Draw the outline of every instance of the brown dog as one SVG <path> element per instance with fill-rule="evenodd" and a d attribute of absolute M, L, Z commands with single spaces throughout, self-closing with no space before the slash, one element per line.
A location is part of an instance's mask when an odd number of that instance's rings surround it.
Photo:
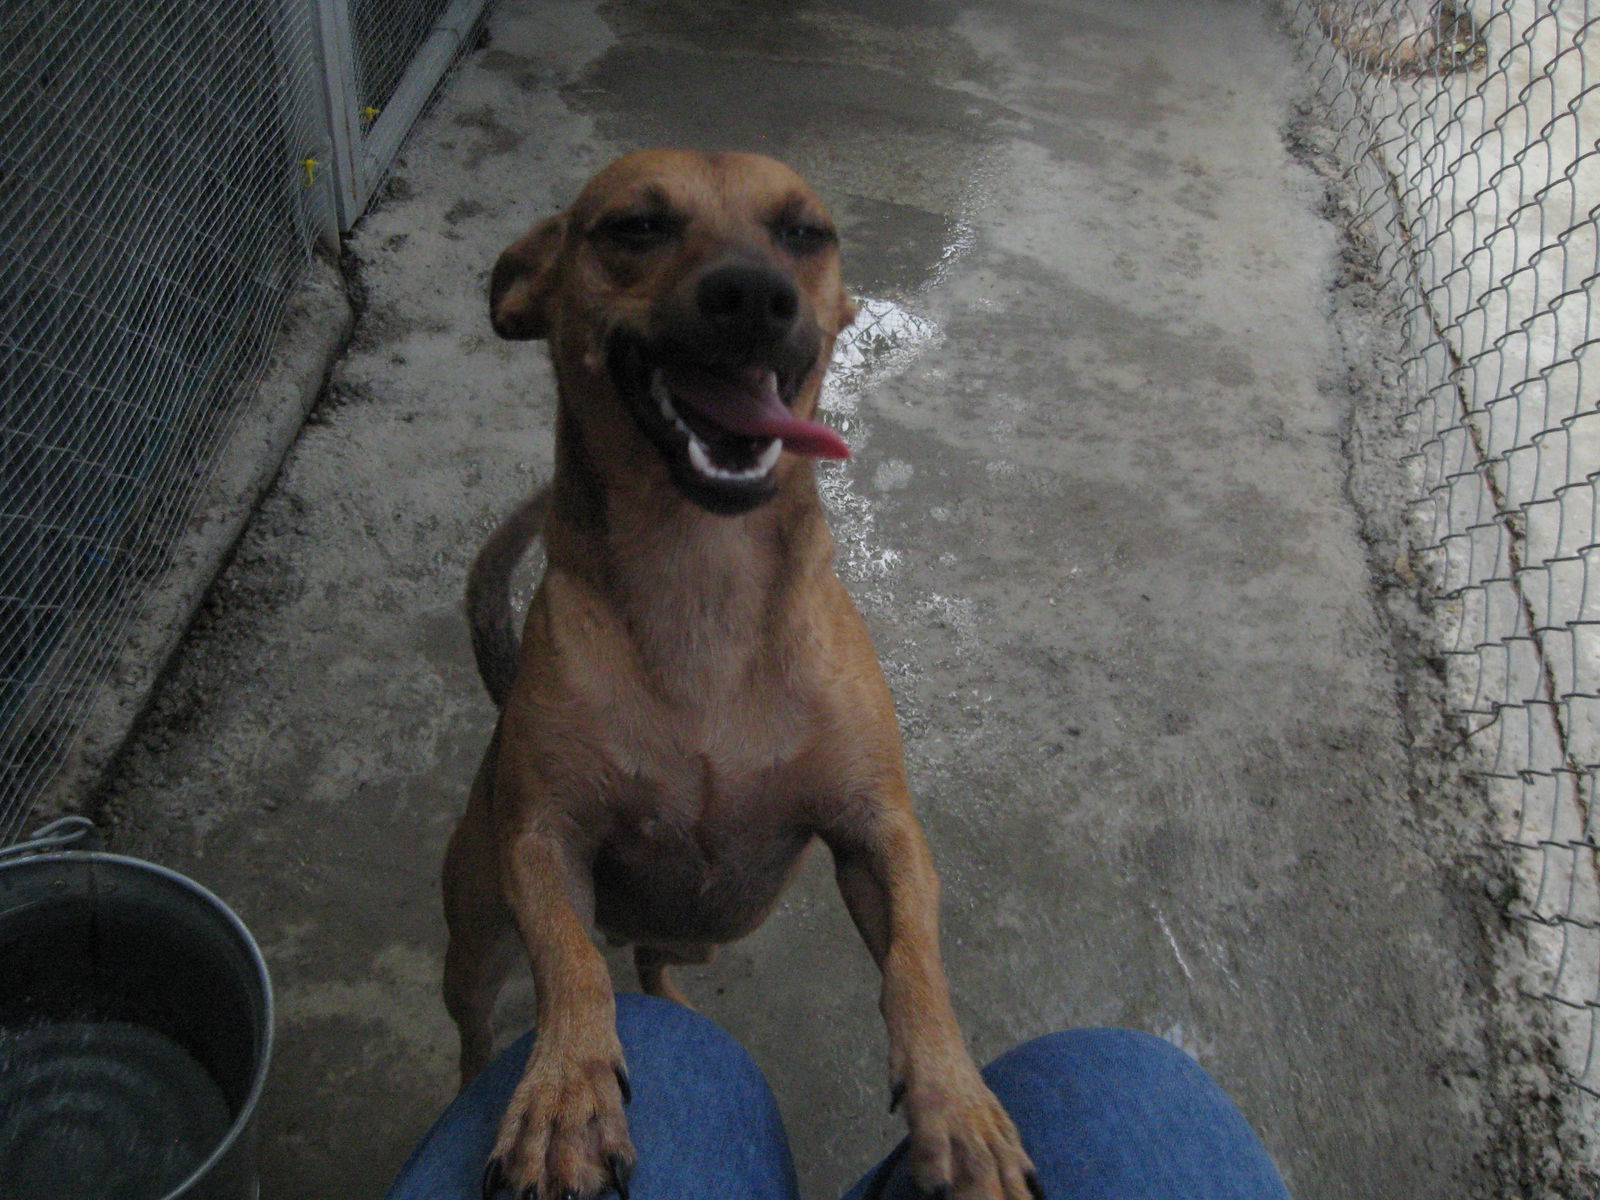
<path fill-rule="evenodd" d="M 835 433 L 811 420 L 836 336 L 855 316 L 841 283 L 836 234 L 821 203 L 793 171 L 760 156 L 659 151 L 630 155 L 598 174 L 568 211 L 541 224 L 501 255 L 491 281 L 492 325 L 505 338 L 548 338 L 559 391 L 554 480 L 498 530 L 475 564 L 468 597 L 480 667 L 502 716 L 445 859 L 446 1003 L 460 1030 L 463 1083 L 490 1059 L 492 1005 L 520 941 L 536 979 L 538 1039 L 500 1130 L 483 1191 L 549 1199 L 625 1191 L 634 1155 L 623 1116 L 628 1090 L 609 973 L 587 930 L 591 922 L 613 942 L 631 944 L 644 990 L 677 999 L 666 966 L 707 960 L 714 945 L 747 935 L 767 914 L 815 838 L 830 847 L 842 896 L 882 973 L 893 1095 L 907 1110 L 914 1180 L 931 1195 L 1025 1200 L 1038 1186 L 1012 1123 L 979 1077 L 955 1020 L 939 955 L 937 879 L 908 792 L 893 705 L 863 623 L 836 577 L 810 459 L 848 453 Z M 527 616 L 519 655 L 511 624 L 508 576 L 527 544 L 542 533 L 548 564 Z"/>

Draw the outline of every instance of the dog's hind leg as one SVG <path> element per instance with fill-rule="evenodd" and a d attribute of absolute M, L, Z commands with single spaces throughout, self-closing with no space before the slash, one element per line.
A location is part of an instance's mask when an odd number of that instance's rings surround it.
<path fill-rule="evenodd" d="M 667 967 L 677 962 L 676 958 L 654 947 L 639 946 L 634 949 L 634 963 L 642 991 L 649 995 L 676 1003 L 685 1007 L 692 1007 L 686 996 L 668 976 Z"/>
<path fill-rule="evenodd" d="M 641 989 L 645 994 L 688 1007 L 692 1007 L 686 996 L 676 985 L 667 972 L 672 961 L 651 947 L 636 947 L 634 951 L 634 962 Z"/>
<path fill-rule="evenodd" d="M 445 856 L 442 878 L 444 908 L 449 937 L 445 960 L 443 987 L 445 1004 L 458 1030 L 460 1042 L 460 1086 L 465 1087 L 489 1062 L 493 1048 L 492 1017 L 496 998 L 520 950 L 515 924 L 500 891 L 488 805 L 488 772 L 497 746 L 492 742 L 474 785 L 467 809 L 452 835 Z"/>
<path fill-rule="evenodd" d="M 641 945 L 634 948 L 634 961 L 641 988 L 647 994 L 691 1008 L 692 1004 L 667 974 L 667 967 L 677 965 L 696 965 L 710 962 L 716 953 L 717 947 L 711 944 L 683 944 L 671 947 Z"/>

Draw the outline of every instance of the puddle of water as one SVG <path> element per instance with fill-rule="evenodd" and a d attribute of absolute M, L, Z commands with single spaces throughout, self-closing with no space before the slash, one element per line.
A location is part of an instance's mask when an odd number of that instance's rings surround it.
<path fill-rule="evenodd" d="M 925 351 L 943 337 L 936 323 L 888 299 L 858 298 L 859 314 L 855 323 L 839 337 L 819 404 L 858 455 L 870 441 L 871 425 L 859 413 L 864 395 L 905 370 Z M 821 466 L 819 484 L 839 553 L 837 568 L 842 578 L 851 583 L 859 601 L 870 606 L 886 605 L 890 596 L 885 585 L 901 560 L 899 551 L 880 543 L 876 535 L 875 504 L 859 487 L 855 461 Z"/>
<path fill-rule="evenodd" d="M 837 340 L 832 364 L 821 399 L 823 409 L 841 420 L 841 430 L 848 434 L 862 394 L 889 378 L 904 371 L 924 350 L 940 341 L 942 334 L 932 319 L 913 313 L 890 299 L 858 298 L 858 318 Z"/>

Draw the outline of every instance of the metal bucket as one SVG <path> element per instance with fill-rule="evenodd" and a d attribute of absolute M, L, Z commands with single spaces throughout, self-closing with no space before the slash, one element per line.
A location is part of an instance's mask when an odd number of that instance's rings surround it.
<path fill-rule="evenodd" d="M 93 832 L 88 822 L 72 817 L 41 830 L 32 841 L 0 851 L 0 1195 L 11 1200 L 249 1200 L 257 1196 L 254 1117 L 270 1057 L 273 1019 L 269 978 L 257 945 L 237 917 L 207 890 L 179 874 L 144 861 L 100 852 L 60 849 Z"/>

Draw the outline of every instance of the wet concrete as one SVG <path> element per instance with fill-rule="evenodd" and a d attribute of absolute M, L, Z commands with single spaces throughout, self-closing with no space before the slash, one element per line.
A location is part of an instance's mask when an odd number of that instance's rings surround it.
<path fill-rule="evenodd" d="M 485 275 L 499 249 L 618 153 L 649 143 L 759 149 L 790 161 L 834 202 L 864 317 L 826 401 L 857 457 L 824 478 L 844 575 L 870 622 L 901 710 L 914 789 L 944 877 L 947 959 L 967 1033 L 981 1058 L 1056 1027 L 1113 1024 L 1154 1031 L 1195 1053 L 1255 1122 L 1299 1198 L 1487 1196 L 1487 983 L 1471 801 L 1448 791 L 1401 702 L 1407 679 L 1375 600 L 1339 437 L 1347 406 L 1325 312 L 1335 246 L 1312 183 L 1282 145 L 1300 69 L 1261 6 L 1231 2 L 721 3 L 501 3 L 480 48 L 415 135 L 382 201 L 351 240 L 362 311 L 350 351 L 140 729 L 106 798 L 118 845 L 188 871 L 233 901 L 263 941 L 280 989 L 280 1051 L 262 1121 L 266 1197 L 376 1197 L 452 1089 L 453 1034 L 437 997 L 443 943 L 436 866 L 492 718 L 473 673 L 458 598 L 466 564 L 496 517 L 545 472 L 551 449 L 551 380 L 538 348 L 495 341 L 485 322 Z M 807 1196 L 833 1196 L 892 1144 L 874 974 L 819 860 L 763 929 L 683 981 L 701 1008 L 739 1036 L 768 1071 L 789 1123 Z M 508 1033 L 529 1019 L 524 983 L 504 1006 Z"/>

